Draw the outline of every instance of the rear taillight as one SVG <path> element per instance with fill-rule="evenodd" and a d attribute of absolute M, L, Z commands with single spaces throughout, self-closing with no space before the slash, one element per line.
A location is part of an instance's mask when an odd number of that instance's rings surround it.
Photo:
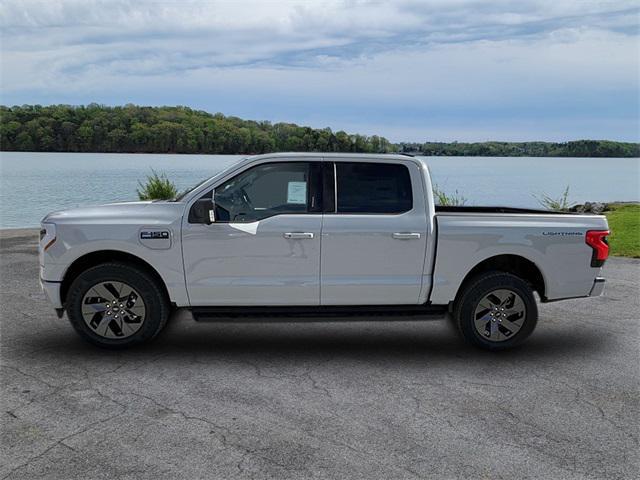
<path fill-rule="evenodd" d="M 607 236 L 611 233 L 607 230 L 592 230 L 586 232 L 586 242 L 593 250 L 591 262 L 591 267 L 601 267 L 608 257 L 609 251 L 609 246 L 607 240 Z"/>

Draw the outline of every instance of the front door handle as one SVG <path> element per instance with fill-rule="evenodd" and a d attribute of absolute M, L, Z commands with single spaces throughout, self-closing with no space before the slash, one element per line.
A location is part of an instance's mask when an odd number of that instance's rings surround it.
<path fill-rule="evenodd" d="M 288 232 L 283 234 L 284 238 L 291 239 L 312 239 L 314 236 L 314 234 L 310 232 Z"/>
<path fill-rule="evenodd" d="M 420 233 L 411 232 L 409 233 L 401 232 L 397 232 L 392 234 L 392 237 L 395 239 L 405 240 L 416 239 L 420 239 L 421 235 Z"/>

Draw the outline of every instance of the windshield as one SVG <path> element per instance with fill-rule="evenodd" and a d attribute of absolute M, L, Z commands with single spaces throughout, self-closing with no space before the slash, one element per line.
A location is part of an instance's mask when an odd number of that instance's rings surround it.
<path fill-rule="evenodd" d="M 199 182 L 195 185 L 187 189 L 180 193 L 174 198 L 173 197 L 172 201 L 177 202 L 182 201 L 185 197 L 187 195 L 198 188 L 202 185 L 214 177 L 209 177 Z"/>
<path fill-rule="evenodd" d="M 236 158 L 227 164 L 223 164 L 220 168 L 220 170 L 212 176 L 206 178 L 189 188 L 188 188 L 180 193 L 174 198 L 170 201 L 178 202 L 182 201 L 188 195 L 200 187 L 207 182 L 221 175 L 226 173 L 237 163 L 244 159 L 246 157 L 239 157 L 241 158 Z"/>

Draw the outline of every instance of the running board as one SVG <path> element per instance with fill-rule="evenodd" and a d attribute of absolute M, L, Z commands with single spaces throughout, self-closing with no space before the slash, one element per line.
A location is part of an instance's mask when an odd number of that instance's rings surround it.
<path fill-rule="evenodd" d="M 367 317 L 398 317 L 413 317 L 417 320 L 432 319 L 442 319 L 446 314 L 448 309 L 446 305 L 373 305 L 369 306 L 252 306 L 244 307 L 230 306 L 208 307 L 194 307 L 190 309 L 195 321 L 222 321 L 226 318 L 241 319 L 238 321 L 256 322 L 266 318 L 271 322 L 289 322 L 298 320 L 303 321 L 363 321 L 376 320 Z M 398 320 L 407 320 L 407 318 L 402 318 Z"/>

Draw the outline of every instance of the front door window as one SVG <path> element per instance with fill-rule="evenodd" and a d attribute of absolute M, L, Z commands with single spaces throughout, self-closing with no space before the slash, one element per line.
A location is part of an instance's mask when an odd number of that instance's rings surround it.
<path fill-rule="evenodd" d="M 316 170 L 319 174 L 319 166 L 306 162 L 282 162 L 263 164 L 246 170 L 215 189 L 214 199 L 216 210 L 216 222 L 253 222 L 277 215 L 286 214 L 301 214 L 319 212 L 321 208 L 318 190 L 315 186 Z"/>

